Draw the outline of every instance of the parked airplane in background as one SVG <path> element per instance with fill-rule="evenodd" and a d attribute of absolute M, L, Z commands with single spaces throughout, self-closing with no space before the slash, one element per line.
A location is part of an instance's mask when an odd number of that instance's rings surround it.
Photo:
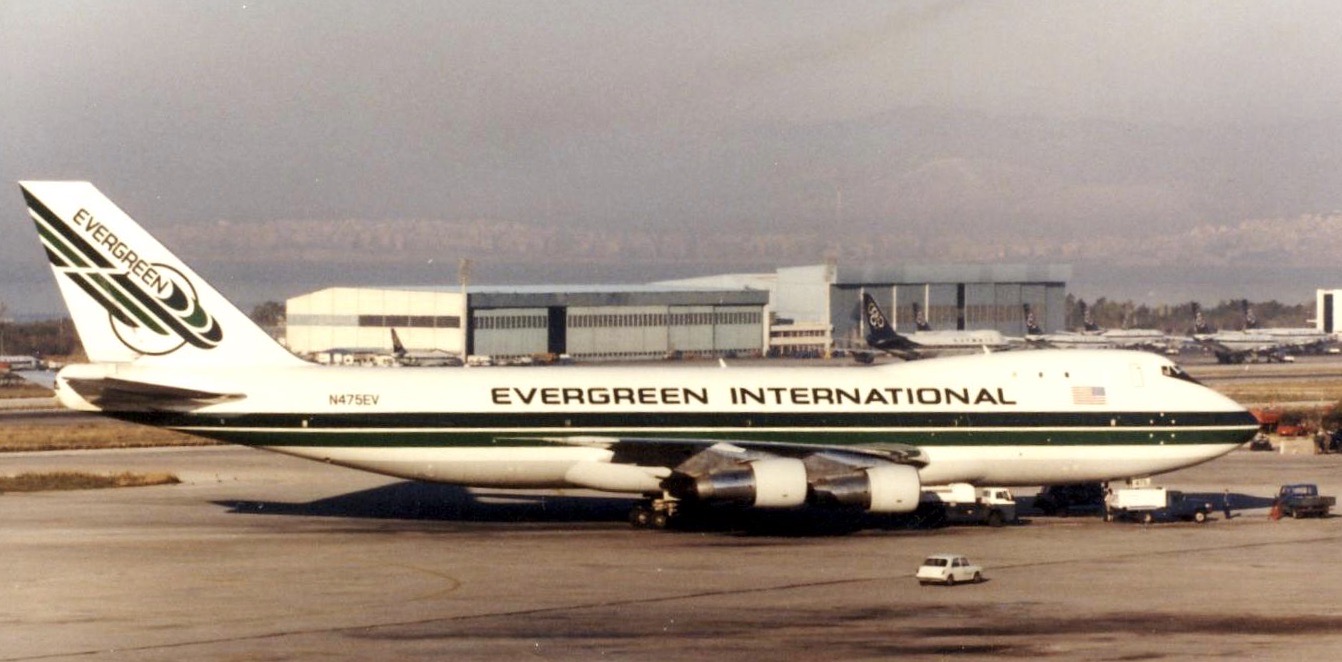
<path fill-rule="evenodd" d="M 1009 340 L 996 330 L 951 331 L 934 331 L 922 317 L 920 307 L 914 306 L 917 332 L 899 335 L 871 294 L 863 292 L 862 296 L 866 343 L 870 347 L 905 360 L 911 360 L 956 354 L 979 353 L 1010 348 Z M 874 358 L 870 352 L 855 352 L 854 357 L 861 362 L 870 363 Z"/>
<path fill-rule="evenodd" d="M 1279 362 L 1288 360 L 1295 352 L 1321 352 L 1333 339 L 1332 335 L 1310 328 L 1258 328 L 1256 319 L 1246 299 L 1242 305 L 1244 316 L 1243 331 L 1219 331 L 1208 324 L 1198 304 L 1193 305 L 1194 325 L 1190 334 L 1194 341 L 1213 353 L 1219 363 L 1230 364 L 1258 361 Z"/>
<path fill-rule="evenodd" d="M 1299 348 L 1303 351 L 1322 351 L 1326 345 L 1335 340 L 1334 336 L 1313 327 L 1260 327 L 1249 301 L 1246 299 L 1241 302 L 1245 320 L 1245 331 L 1267 336 Z"/>
<path fill-rule="evenodd" d="M 1034 485 L 1109 480 L 1163 473 L 1216 458 L 1252 438 L 1258 423 L 1243 407 L 1198 383 L 1162 356 L 1123 352 L 1015 352 L 856 368 L 594 366 L 564 370 L 525 368 L 395 370 L 320 366 L 295 358 L 88 182 L 23 182 L 22 193 L 91 363 L 62 368 L 57 380 L 58 397 L 67 407 L 390 476 L 463 485 L 511 488 L 586 488 L 647 497 L 630 515 L 638 525 L 663 526 L 689 506 L 728 504 L 765 508 L 817 506 L 883 513 L 912 512 L 924 484 Z"/>
<path fill-rule="evenodd" d="M 1027 321 L 1027 340 L 1036 344 L 1057 348 L 1090 348 L 1099 349 L 1112 348 L 1141 350 L 1163 352 L 1182 343 L 1182 339 L 1170 337 L 1163 332 L 1155 329 L 1126 328 L 1122 329 L 1106 329 L 1099 326 L 1094 320 L 1085 302 L 1077 302 L 1082 315 L 1083 321 L 1082 332 L 1063 331 L 1050 334 L 1043 333 L 1035 320 L 1028 304 L 1024 304 Z"/>
<path fill-rule="evenodd" d="M 393 327 L 391 331 L 393 357 L 398 365 L 410 367 L 436 367 L 459 366 L 463 365 L 462 359 L 454 354 L 441 350 L 407 350 Z"/>
<path fill-rule="evenodd" d="M 1026 303 L 1023 307 L 1026 321 L 1026 342 L 1036 347 L 1042 348 L 1065 349 L 1111 349 L 1116 346 L 1113 342 L 1096 333 L 1082 333 L 1067 331 L 1048 333 L 1044 332 L 1038 323 L 1030 304 Z"/>

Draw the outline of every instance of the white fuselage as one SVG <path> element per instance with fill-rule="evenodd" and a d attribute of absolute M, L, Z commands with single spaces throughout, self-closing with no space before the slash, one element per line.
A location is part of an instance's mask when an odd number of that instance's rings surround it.
<path fill-rule="evenodd" d="M 73 366 L 61 373 L 63 402 L 75 408 L 96 409 L 64 384 L 67 378 L 108 376 L 245 397 L 182 412 L 110 412 L 123 418 L 388 475 L 467 485 L 519 487 L 594 486 L 582 477 L 593 465 L 618 461 L 605 446 L 582 441 L 589 438 L 701 439 L 785 442 L 858 447 L 917 446 L 930 460 L 920 472 L 924 484 L 1034 485 L 1145 476 L 1200 463 L 1230 451 L 1253 435 L 1253 419 L 1234 402 L 1192 381 L 1168 376 L 1173 364 L 1158 356 L 1131 352 L 1042 351 L 952 358 L 868 367 L 783 368 L 664 365 L 624 367 L 469 368 L 405 370 L 349 367 L 211 368 L 186 372 L 156 368 Z M 597 485 L 616 491 L 646 492 L 648 482 L 640 477 L 665 475 L 661 468 L 639 467 L 615 480 L 605 475 Z"/>

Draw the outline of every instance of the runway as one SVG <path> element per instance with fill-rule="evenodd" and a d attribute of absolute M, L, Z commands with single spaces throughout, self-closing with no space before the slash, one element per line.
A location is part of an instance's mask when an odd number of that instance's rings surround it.
<path fill-rule="evenodd" d="M 1096 519 L 1035 517 L 1025 525 L 1001 529 L 955 528 L 927 531 L 869 529 L 850 535 L 745 535 L 731 532 L 665 533 L 631 529 L 623 520 L 629 501 L 586 492 L 498 492 L 412 484 L 239 447 L 16 454 L 0 456 L 6 473 L 50 469 L 173 471 L 185 482 L 176 486 L 0 496 L 0 587 L 0 659 L 348 659 L 416 655 L 471 659 L 693 659 L 949 657 L 1134 659 L 1203 656 L 1326 658 L 1342 648 L 1342 572 L 1332 561 L 1342 540 L 1342 519 L 1270 522 L 1264 499 L 1283 481 L 1317 481 L 1328 494 L 1340 494 L 1342 458 L 1244 452 L 1158 480 L 1163 485 L 1216 494 L 1228 486 L 1248 509 L 1230 521 L 1150 526 L 1105 524 Z M 921 588 L 911 577 L 923 555 L 942 551 L 963 552 L 987 567 L 987 584 Z"/>

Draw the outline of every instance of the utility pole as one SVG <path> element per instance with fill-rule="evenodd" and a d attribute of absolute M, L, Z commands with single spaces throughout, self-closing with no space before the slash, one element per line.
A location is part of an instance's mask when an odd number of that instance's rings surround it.
<path fill-rule="evenodd" d="M 7 305 L 0 301 L 0 355 L 7 354 L 5 346 L 5 327 L 8 325 L 9 321 L 7 317 Z"/>
<path fill-rule="evenodd" d="M 461 342 L 459 349 L 463 361 L 467 358 L 470 348 L 470 339 L 471 329 L 470 310 L 468 294 L 468 286 L 471 278 L 472 260 L 468 258 L 461 258 L 459 262 L 458 276 L 460 285 L 462 305 L 460 318 Z"/>

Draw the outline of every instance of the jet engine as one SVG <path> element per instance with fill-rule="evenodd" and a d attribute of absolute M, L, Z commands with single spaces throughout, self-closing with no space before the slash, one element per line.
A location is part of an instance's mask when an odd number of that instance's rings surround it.
<path fill-rule="evenodd" d="M 765 458 L 696 476 L 687 490 L 694 499 L 705 501 L 732 501 L 765 508 L 787 508 L 801 506 L 805 501 L 809 490 L 806 469 L 802 461 L 789 458 Z"/>
<path fill-rule="evenodd" d="M 816 501 L 822 504 L 863 508 L 874 513 L 911 513 L 918 507 L 921 490 L 921 484 L 917 469 L 912 466 L 891 463 L 878 465 L 849 473 L 822 477 L 815 480 L 812 485 Z"/>

